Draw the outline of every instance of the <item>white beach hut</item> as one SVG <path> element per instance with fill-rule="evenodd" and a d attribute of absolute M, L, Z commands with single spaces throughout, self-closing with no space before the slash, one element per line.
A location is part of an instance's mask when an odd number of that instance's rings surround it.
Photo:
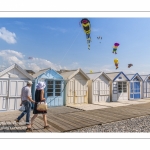
<path fill-rule="evenodd" d="M 104 102 L 110 102 L 110 83 L 111 79 L 103 72 L 97 72 L 93 73 L 85 73 L 89 76 L 90 80 L 88 82 L 88 87 L 89 91 L 88 93 L 89 103 L 93 103 L 93 104 Z"/>
<path fill-rule="evenodd" d="M 66 99 L 65 104 L 67 105 L 88 103 L 88 81 L 90 78 L 80 69 L 76 69 L 78 70 L 60 70 L 58 73 L 62 76 L 65 81 L 65 101 Z"/>
<path fill-rule="evenodd" d="M 143 80 L 142 92 L 144 92 L 142 94 L 143 98 L 150 98 L 150 74 L 148 75 L 140 75 Z"/>
<path fill-rule="evenodd" d="M 129 80 L 127 76 L 122 72 L 113 72 L 109 73 L 106 73 L 106 74 L 111 80 L 111 91 L 110 93 L 111 97 L 111 101 L 121 101 L 128 100 L 128 84 Z"/>
<path fill-rule="evenodd" d="M 25 86 L 27 81 L 33 79 L 31 75 L 30 75 L 24 70 L 19 66 L 16 64 L 13 65 L 7 68 L 0 72 L 0 111 L 16 110 L 20 108 L 21 98 L 21 90 L 23 86 Z"/>

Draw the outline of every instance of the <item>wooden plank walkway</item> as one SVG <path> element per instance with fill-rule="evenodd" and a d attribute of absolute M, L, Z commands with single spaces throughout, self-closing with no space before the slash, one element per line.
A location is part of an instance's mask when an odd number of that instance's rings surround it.
<path fill-rule="evenodd" d="M 119 121 L 136 117 L 150 115 L 150 102 L 148 103 L 137 104 L 131 105 L 123 106 L 100 109 L 90 110 L 85 111 L 72 108 L 66 106 L 49 108 L 48 111 L 47 115 L 48 123 L 50 127 L 50 129 L 45 129 L 43 128 L 44 124 L 42 115 L 39 115 L 35 120 L 32 133 L 39 132 L 37 133 L 44 132 L 42 133 L 53 132 L 65 132 L 78 129 L 87 127 L 95 125 L 99 125 L 117 121 Z M 22 112 L 16 111 L 10 111 L 6 112 L 0 112 L 0 132 L 8 132 L 12 133 L 17 132 L 25 132 L 26 127 L 25 123 L 23 125 L 23 121 L 25 122 L 25 117 L 23 117 L 22 122 L 22 123 L 15 123 L 14 120 Z M 32 116 L 33 115 L 31 111 L 31 118 Z"/>

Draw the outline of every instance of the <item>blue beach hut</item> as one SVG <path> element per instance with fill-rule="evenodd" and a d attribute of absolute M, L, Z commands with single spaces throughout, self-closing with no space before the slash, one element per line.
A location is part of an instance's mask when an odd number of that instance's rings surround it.
<path fill-rule="evenodd" d="M 130 100 L 139 99 L 143 98 L 142 94 L 143 92 L 143 79 L 141 77 L 138 73 L 134 74 L 126 74 L 127 78 L 128 77 L 130 81 L 129 88 L 130 89 L 129 92 L 129 98 Z"/>
<path fill-rule="evenodd" d="M 45 94 L 46 101 L 49 107 L 58 106 L 63 106 L 64 104 L 64 80 L 62 76 L 56 71 L 50 68 L 42 70 L 41 70 L 38 72 L 32 75 L 34 79 L 33 81 L 32 92 L 33 99 L 35 99 L 35 94 L 36 86 L 38 82 L 43 81 L 46 83 Z"/>

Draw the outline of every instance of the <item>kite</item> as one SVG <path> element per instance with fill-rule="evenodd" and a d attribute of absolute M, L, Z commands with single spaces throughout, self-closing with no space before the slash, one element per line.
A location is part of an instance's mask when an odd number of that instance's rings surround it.
<path fill-rule="evenodd" d="M 100 37 L 97 37 L 98 40 L 102 40 L 102 37 L 98 36 Z M 100 41 L 100 43 L 101 43 L 101 42 Z"/>
<path fill-rule="evenodd" d="M 117 51 L 116 53 L 118 46 L 121 44 L 118 43 L 114 43 L 113 52 L 111 52 L 117 54 Z"/>
<path fill-rule="evenodd" d="M 132 64 L 128 64 L 128 68 L 129 68 L 134 65 Z"/>
<path fill-rule="evenodd" d="M 91 28 L 90 21 L 87 19 L 85 18 L 81 20 L 81 22 L 83 29 L 86 34 L 87 44 L 88 44 L 88 48 L 90 51 L 90 47 L 91 37 L 90 38 Z"/>
<path fill-rule="evenodd" d="M 90 73 L 93 73 L 92 69 L 91 71 L 90 69 Z"/>
<path fill-rule="evenodd" d="M 115 61 L 114 62 L 115 64 L 117 70 L 118 68 L 118 66 L 119 62 L 117 58 L 113 60 Z"/>
<path fill-rule="evenodd" d="M 32 57 L 28 57 L 29 60 L 30 58 L 30 60 L 34 58 Z"/>

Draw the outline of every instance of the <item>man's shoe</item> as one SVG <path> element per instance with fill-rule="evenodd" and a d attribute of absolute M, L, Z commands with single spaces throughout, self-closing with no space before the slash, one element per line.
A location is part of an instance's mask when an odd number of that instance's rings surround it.
<path fill-rule="evenodd" d="M 19 122 L 19 120 L 17 119 L 14 120 L 17 122 Z"/>

